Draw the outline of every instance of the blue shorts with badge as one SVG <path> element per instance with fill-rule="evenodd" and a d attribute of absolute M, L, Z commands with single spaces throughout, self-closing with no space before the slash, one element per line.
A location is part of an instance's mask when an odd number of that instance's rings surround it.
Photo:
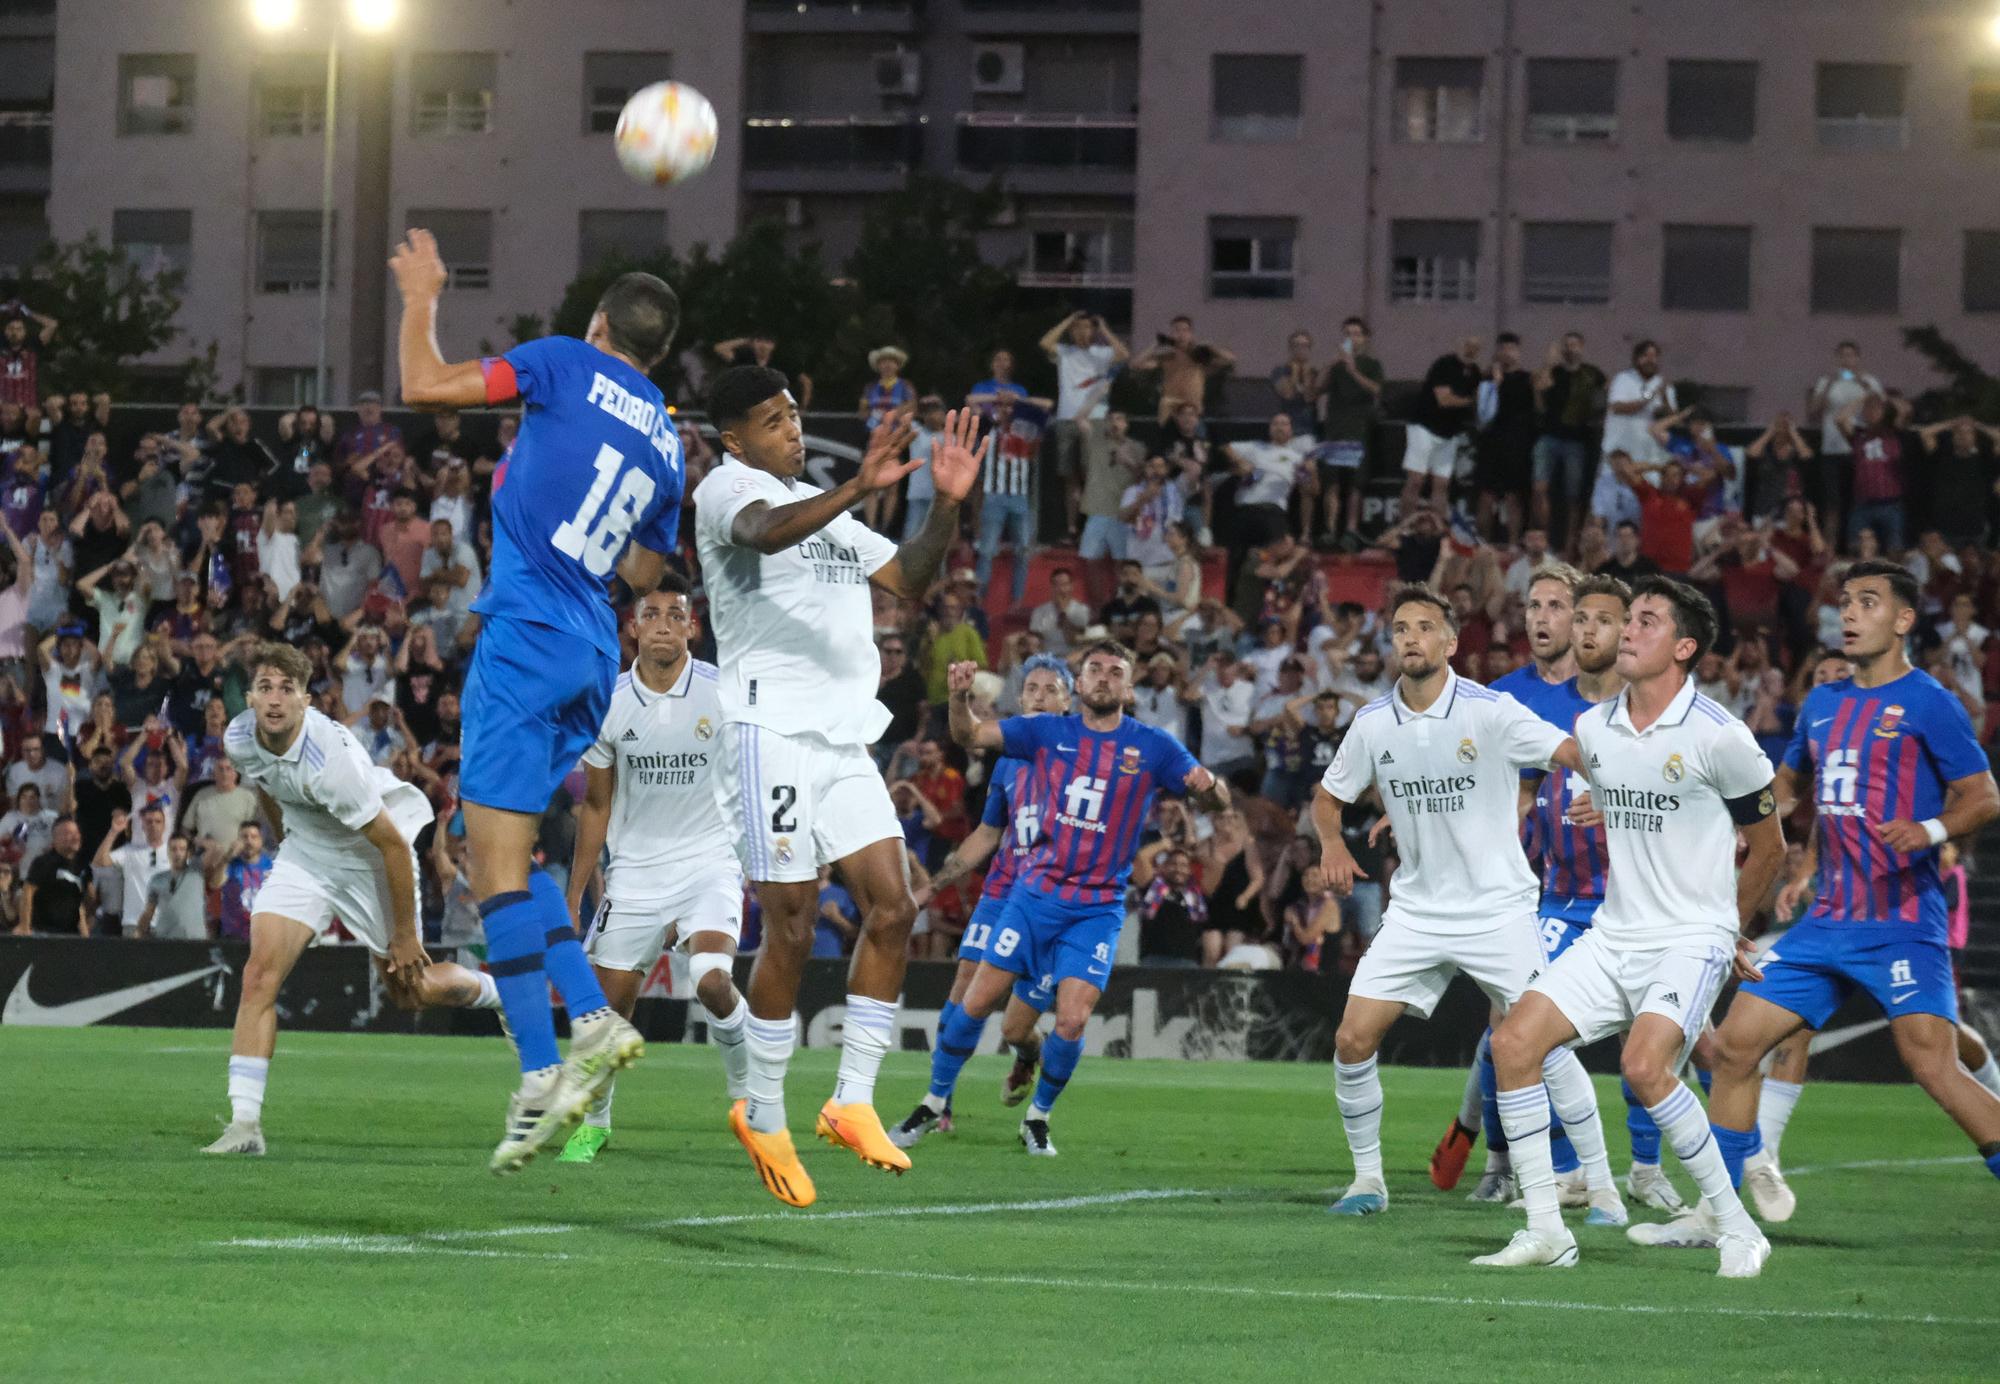
<path fill-rule="evenodd" d="M 961 962 L 969 962 L 976 965 L 989 959 L 987 954 L 995 930 L 1005 913 L 1009 900 L 1005 898 L 981 898 L 964 930 L 957 958 Z M 1053 1002 L 1053 989 L 1041 986 L 1039 973 L 1025 976 L 1014 984 L 1012 994 L 1039 1012 L 1045 1012 Z"/>
<path fill-rule="evenodd" d="M 1067 902 L 1027 884 L 1019 884 L 1009 896 L 1004 913 L 987 942 L 985 960 L 990 965 L 1025 977 L 1052 998 L 1062 980 L 1074 977 L 1102 990 L 1108 982 L 1125 916 L 1123 902 Z"/>
<path fill-rule="evenodd" d="M 1545 895 L 1541 902 L 1537 925 L 1545 964 L 1552 962 L 1588 931 L 1603 900 L 1595 898 L 1565 898 Z"/>
<path fill-rule="evenodd" d="M 617 658 L 602 653 L 592 641 L 545 625 L 504 616 L 486 616 L 469 665 L 462 702 L 460 794 L 465 801 L 509 811 L 539 814 L 599 733 L 619 672 Z"/>
<path fill-rule="evenodd" d="M 1920 935 L 1909 925 L 1857 925 L 1806 921 L 1783 933 L 1761 959 L 1764 980 L 1743 985 L 1741 990 L 1797 1014 L 1810 1028 L 1821 1029 L 1846 998 L 1857 990 L 1867 993 L 1891 1021 L 1908 1014 L 1934 1015 L 1955 1022 L 1958 1014 L 1949 948 L 1941 938 Z"/>

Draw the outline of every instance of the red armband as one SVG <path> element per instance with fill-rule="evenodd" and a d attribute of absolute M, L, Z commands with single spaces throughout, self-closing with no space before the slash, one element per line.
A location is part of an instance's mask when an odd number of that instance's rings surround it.
<path fill-rule="evenodd" d="M 518 397 L 518 384 L 514 367 L 503 357 L 482 357 L 480 363 L 485 384 L 486 404 L 493 405 L 506 403 Z"/>

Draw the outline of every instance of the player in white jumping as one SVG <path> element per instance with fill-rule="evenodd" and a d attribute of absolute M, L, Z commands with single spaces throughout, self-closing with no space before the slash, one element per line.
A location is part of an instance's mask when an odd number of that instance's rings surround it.
<path fill-rule="evenodd" d="M 716 805 L 713 779 L 722 724 L 716 667 L 689 656 L 692 617 L 688 582 L 670 570 L 632 612 L 637 655 L 631 669 L 618 679 L 602 731 L 584 757 L 587 780 L 568 885 L 568 905 L 575 916 L 608 840 L 610 850 L 601 905 L 584 942 L 609 1004 L 629 1021 L 646 976 L 670 944 L 685 954 L 694 995 L 708 1013 L 708 1032 L 721 1053 L 730 1100 L 743 1097 L 747 1058 L 743 1032 L 750 1011 L 731 978 L 743 913 L 743 876 Z M 557 1161 L 590 1162 L 609 1141 L 614 1081 L 592 1105 Z"/>
<path fill-rule="evenodd" d="M 1331 1210 L 1346 1216 L 1383 1212 L 1388 1200 L 1380 1141 L 1383 1096 L 1375 1056 L 1390 1026 L 1407 1011 L 1427 1019 L 1454 975 L 1464 973 L 1503 1011 L 1514 1004 L 1542 961 L 1536 914 L 1538 890 L 1516 830 L 1520 768 L 1581 767 L 1570 735 L 1504 694 L 1458 677 L 1448 666 L 1458 641 L 1451 605 L 1428 586 L 1403 586 L 1390 597 L 1391 631 L 1401 676 L 1390 693 L 1358 711 L 1312 802 L 1326 876 L 1337 893 L 1346 894 L 1362 874 L 1342 838 L 1341 811 L 1371 787 L 1378 789 L 1403 858 L 1384 922 L 1353 976 L 1336 1040 L 1336 1097 L 1355 1168 L 1352 1184 Z M 1610 1188 L 1610 1173 L 1590 1079 L 1573 1053 L 1552 1055 L 1549 1071 L 1555 1104 L 1594 1187 Z"/>
<path fill-rule="evenodd" d="M 1578 1246 L 1561 1219 L 1550 1156 L 1543 1062 L 1548 1054 L 1629 1030 L 1622 1055 L 1623 1073 L 1699 1187 L 1718 1226 L 1722 1277 L 1756 1277 L 1771 1249 L 1734 1191 L 1721 1149 L 1698 1100 L 1677 1076 L 1733 965 L 1740 978 L 1756 979 L 1751 942 L 1740 933 L 1766 897 L 1785 853 L 1770 764 L 1743 723 L 1696 690 L 1690 671 L 1712 644 L 1717 628 L 1714 610 L 1699 592 L 1667 577 L 1637 582 L 1616 660 L 1625 691 L 1580 716 L 1575 729 L 1590 784 L 1589 802 L 1572 808 L 1573 819 L 1602 818 L 1610 860 L 1606 897 L 1590 929 L 1542 972 L 1492 1039 L 1500 1108 L 1529 1222 L 1501 1251 L 1472 1261 L 1487 1266 L 1574 1265 Z M 1634 1242 L 1648 1243 L 1661 1226 L 1646 1223 L 1627 1230 Z M 1735 867 L 1739 828 L 1749 847 L 1740 875 Z"/>
<path fill-rule="evenodd" d="M 416 865 L 411 843 L 434 814 L 422 791 L 375 765 L 346 728 L 308 707 L 309 661 L 289 645 L 265 644 L 252 653 L 249 707 L 228 725 L 224 750 L 244 781 L 255 789 L 273 829 L 283 835 L 277 858 L 251 906 L 251 953 L 245 965 L 229 1063 L 230 1124 L 205 1153 L 264 1155 L 261 1112 L 277 1030 L 276 1001 L 280 988 L 304 951 L 324 936 L 336 919 L 367 945 L 397 1007 L 501 1007 L 492 978 L 452 963 L 431 963 L 418 933 Z"/>
<path fill-rule="evenodd" d="M 725 454 L 696 490 L 696 534 L 718 650 L 723 721 L 718 798 L 746 873 L 757 888 L 765 941 L 749 980 L 747 1099 L 733 1104 L 729 1122 L 768 1191 L 791 1206 L 809 1206 L 816 1195 L 786 1128 L 783 1082 L 796 1039 L 796 998 L 819 907 L 819 867 L 832 863 L 863 912 L 849 977 L 838 1082 L 815 1123 L 820 1136 L 855 1153 L 867 1165 L 901 1173 L 911 1160 L 889 1140 L 874 1106 L 874 1078 L 896 1036 L 895 1019 L 914 916 L 903 833 L 885 783 L 867 750 L 892 719 L 875 696 L 880 679 L 871 586 L 908 601 L 924 597 L 958 531 L 959 505 L 978 475 L 978 417 L 971 409 L 949 415 L 928 457 L 936 495 L 926 524 L 899 546 L 863 526 L 848 511 L 870 494 L 886 491 L 922 464 L 901 459 L 912 429 L 892 420 L 876 431 L 855 475 L 829 492 L 800 481 L 806 456 L 798 409 L 782 372 L 748 365 L 724 372 L 712 386 L 709 411 Z"/>

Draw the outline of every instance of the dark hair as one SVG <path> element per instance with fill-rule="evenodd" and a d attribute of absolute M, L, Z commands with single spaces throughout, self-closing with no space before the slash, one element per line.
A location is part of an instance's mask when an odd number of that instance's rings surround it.
<path fill-rule="evenodd" d="M 1170 325 L 1177 323 L 1185 322 L 1192 326 L 1192 317 L 1186 314 L 1177 314 L 1170 318 Z"/>
<path fill-rule="evenodd" d="M 599 300 L 596 308 L 606 316 L 609 339 L 613 349 L 635 361 L 643 369 L 648 369 L 667 353 L 679 324 L 680 306 L 676 294 L 664 281 L 653 275 L 637 271 L 623 274 L 609 286 Z"/>
<path fill-rule="evenodd" d="M 789 390 L 789 379 L 783 371 L 753 365 L 733 367 L 722 372 L 711 386 L 708 403 L 709 420 L 719 429 L 728 429 L 745 420 L 753 409 L 770 399 Z"/>
<path fill-rule="evenodd" d="M 303 691 L 311 681 L 312 671 L 310 662 L 300 650 L 288 644 L 272 641 L 260 644 L 253 651 L 248 665 L 253 678 L 260 669 L 269 667 L 294 680 Z"/>
<path fill-rule="evenodd" d="M 1658 343 L 1650 338 L 1641 340 L 1632 347 L 1631 359 L 1635 365 L 1638 359 L 1649 350 L 1658 351 Z"/>
<path fill-rule="evenodd" d="M 1880 578 L 1886 581 L 1895 600 L 1906 608 L 1918 609 L 1922 589 L 1915 577 L 1904 565 L 1882 559 L 1868 559 L 1854 562 L 1842 577 L 1842 586 L 1862 578 Z"/>
<path fill-rule="evenodd" d="M 1050 576 L 1052 580 L 1055 575 L 1061 575 L 1069 577 L 1074 581 L 1075 577 L 1075 572 L 1070 566 L 1064 565 L 1058 565 L 1051 569 Z"/>
<path fill-rule="evenodd" d="M 151 814 L 165 815 L 165 808 L 158 800 L 147 803 L 139 809 L 139 816 Z"/>
<path fill-rule="evenodd" d="M 1341 324 L 1343 330 L 1350 325 L 1358 325 L 1366 335 L 1370 330 L 1365 319 L 1357 315 L 1351 315 L 1344 319 Z"/>
<path fill-rule="evenodd" d="M 1506 331 L 1498 334 L 1496 338 L 1496 346 L 1509 344 L 1520 345 L 1521 339 L 1518 334 L 1511 331 Z"/>
<path fill-rule="evenodd" d="M 1852 339 L 1844 339 L 1836 343 L 1836 351 L 1848 349 L 1854 350 L 1858 353 L 1860 349 L 1857 342 Z"/>
<path fill-rule="evenodd" d="M 1409 583 L 1397 587 L 1391 592 L 1388 608 L 1392 622 L 1396 613 L 1405 605 L 1416 603 L 1431 605 L 1439 610 L 1448 629 L 1455 635 L 1459 629 L 1457 616 L 1449 601 L 1427 583 Z"/>
<path fill-rule="evenodd" d="M 1136 666 L 1136 657 L 1131 649 L 1122 642 L 1112 639 L 1099 639 L 1082 648 L 1079 666 L 1093 654 L 1106 654 L 1124 661 L 1129 667 Z"/>
<path fill-rule="evenodd" d="M 1629 519 L 1620 519 L 1614 527 L 1614 531 L 1620 531 L 1629 528 L 1637 534 L 1640 530 L 1639 525 L 1636 521 Z"/>
<path fill-rule="evenodd" d="M 1572 599 L 1574 604 L 1589 596 L 1601 595 L 1610 596 L 1629 608 L 1632 598 L 1632 589 L 1619 578 L 1603 575 L 1590 575 L 1579 579 L 1572 585 Z"/>
<path fill-rule="evenodd" d="M 1685 669 L 1694 666 L 1713 648 L 1718 632 L 1718 619 L 1713 606 L 1707 597 L 1693 586 L 1663 575 L 1652 575 L 1632 585 L 1631 601 L 1647 596 L 1658 596 L 1670 606 L 1677 638 L 1693 639 L 1697 646 L 1694 654 L 1680 665 Z"/>
<path fill-rule="evenodd" d="M 663 571 L 652 594 L 671 595 L 678 595 L 691 600 L 692 588 L 687 578 L 675 570 L 669 568 Z"/>
<path fill-rule="evenodd" d="M 180 829 L 170 833 L 168 838 L 169 844 L 177 840 L 183 842 L 192 850 L 194 846 L 194 839 L 186 830 Z"/>

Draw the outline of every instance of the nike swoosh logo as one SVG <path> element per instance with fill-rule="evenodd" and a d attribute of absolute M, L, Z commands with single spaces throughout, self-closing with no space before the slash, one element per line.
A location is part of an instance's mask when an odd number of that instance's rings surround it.
<path fill-rule="evenodd" d="M 1831 722 L 1832 717 L 1814 719 L 1811 723 L 1811 728 L 1816 729 Z"/>
<path fill-rule="evenodd" d="M 1063 745 L 1059 744 L 1055 747 L 1059 753 L 1073 753 L 1078 748 L 1074 745 Z"/>
<path fill-rule="evenodd" d="M 1913 990 L 1901 995 L 1891 995 L 1891 1001 L 1892 1005 L 1899 1005 L 1910 999 L 1914 998 L 1920 992 Z"/>
<path fill-rule="evenodd" d="M 29 987 L 32 965 L 24 970 L 0 1011 L 0 1025 L 76 1027 L 99 1023 L 153 999 L 227 969 L 225 965 L 218 963 L 197 970 L 116 990 L 100 995 L 51 1006 L 40 1005 L 32 998 Z"/>
<path fill-rule="evenodd" d="M 1888 1020 L 1883 1018 L 1844 1028 L 1820 1033 L 1810 1040 L 1809 1049 L 1811 1054 L 1818 1054 L 1845 1045 L 1888 1027 Z"/>

